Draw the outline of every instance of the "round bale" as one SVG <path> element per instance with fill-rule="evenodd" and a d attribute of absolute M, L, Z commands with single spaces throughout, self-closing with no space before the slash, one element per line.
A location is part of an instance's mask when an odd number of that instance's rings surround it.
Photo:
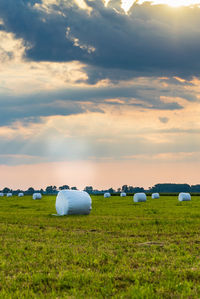
<path fill-rule="evenodd" d="M 60 190 L 56 198 L 56 205 L 55 203 L 57 214 L 61 216 L 66 215 L 86 215 L 90 214 L 92 202 L 90 195 L 86 192 L 85 191 L 71 190 Z"/>
<path fill-rule="evenodd" d="M 160 198 L 160 197 L 159 193 L 153 193 L 152 195 L 152 199 L 156 199 Z"/>
<path fill-rule="evenodd" d="M 0 197 L 3 197 L 4 195 L 5 194 L 1 192 L 0 195 Z"/>
<path fill-rule="evenodd" d="M 188 193 L 181 192 L 180 194 L 179 192 L 178 200 L 181 201 L 190 201 L 191 199 L 191 195 Z"/>
<path fill-rule="evenodd" d="M 12 193 L 10 191 L 8 194 L 7 192 L 7 197 L 12 197 Z"/>
<path fill-rule="evenodd" d="M 145 193 L 135 193 L 133 198 L 134 202 L 146 202 L 147 198 Z"/>
<path fill-rule="evenodd" d="M 104 198 L 108 198 L 112 196 L 111 195 L 109 192 L 105 192 L 107 193 L 104 193 Z"/>
<path fill-rule="evenodd" d="M 122 197 L 126 197 L 126 193 L 125 192 L 121 192 L 120 196 Z"/>
<path fill-rule="evenodd" d="M 39 199 L 43 198 L 42 197 L 41 193 L 33 193 L 33 198 L 34 200 Z"/>
<path fill-rule="evenodd" d="M 18 192 L 18 197 L 23 197 L 24 195 L 24 193 L 20 192 L 19 194 Z"/>

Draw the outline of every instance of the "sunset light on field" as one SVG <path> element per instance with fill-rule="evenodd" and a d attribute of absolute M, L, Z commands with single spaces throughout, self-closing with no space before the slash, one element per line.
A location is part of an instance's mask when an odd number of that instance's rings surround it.
<path fill-rule="evenodd" d="M 200 298 L 199 252 L 200 236 L 200 96 L 200 0 L 0 0 L 0 232 L 1 255 L 0 260 L 0 298 Z"/>

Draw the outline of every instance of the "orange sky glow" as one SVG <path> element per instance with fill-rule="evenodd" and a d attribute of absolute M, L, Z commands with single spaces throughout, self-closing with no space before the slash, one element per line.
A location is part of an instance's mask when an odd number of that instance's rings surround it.
<path fill-rule="evenodd" d="M 133 186 L 139 186 L 147 188 L 152 186 L 157 183 L 164 183 L 168 182 L 173 183 L 178 183 L 199 184 L 199 175 L 198 171 L 193 171 L 200 168 L 200 162 L 189 162 L 186 164 L 183 162 L 178 163 L 174 169 L 174 162 L 150 163 L 143 163 L 140 161 L 95 162 L 87 161 L 77 161 L 75 162 L 46 163 L 31 165 L 7 166 L 0 166 L 0 171 L 4 174 L 2 178 L 0 187 L 19 188 L 25 188 L 34 187 L 35 189 L 40 188 L 44 188 L 49 185 L 55 185 L 58 187 L 67 184 L 72 187 L 75 186 L 81 190 L 86 186 L 92 185 L 95 188 L 104 189 L 112 187 L 117 188 L 125 184 Z"/>

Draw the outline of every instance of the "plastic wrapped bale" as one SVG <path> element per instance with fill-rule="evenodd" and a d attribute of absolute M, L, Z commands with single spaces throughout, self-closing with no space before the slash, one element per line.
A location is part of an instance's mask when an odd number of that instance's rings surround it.
<path fill-rule="evenodd" d="M 109 192 L 105 192 L 107 193 L 104 193 L 104 198 L 108 198 L 112 196 L 111 195 Z"/>
<path fill-rule="evenodd" d="M 160 198 L 160 197 L 159 193 L 153 193 L 152 195 L 152 199 L 156 199 Z"/>
<path fill-rule="evenodd" d="M 37 199 L 41 199 L 42 197 L 41 193 L 34 193 L 33 195 L 33 199 L 36 200 Z"/>
<path fill-rule="evenodd" d="M 7 193 L 7 197 L 12 197 L 12 193 Z"/>
<path fill-rule="evenodd" d="M 60 190 L 58 194 L 56 200 L 56 205 L 55 203 L 57 214 L 61 216 L 68 215 L 89 215 L 92 208 L 92 201 L 90 196 L 87 192 L 83 191 L 73 190 Z"/>
<path fill-rule="evenodd" d="M 0 197 L 3 197 L 4 195 L 4 193 L 0 192 Z"/>
<path fill-rule="evenodd" d="M 147 198 L 145 193 L 138 193 L 134 194 L 133 200 L 135 201 L 133 202 L 146 202 Z"/>
<path fill-rule="evenodd" d="M 190 201 L 191 199 L 191 195 L 189 193 L 185 193 L 181 192 L 180 194 L 179 192 L 178 200 L 181 201 Z"/>
<path fill-rule="evenodd" d="M 120 196 L 122 197 L 126 197 L 126 193 L 125 192 L 121 192 Z"/>
<path fill-rule="evenodd" d="M 20 192 L 19 194 L 18 192 L 18 197 L 23 197 L 24 195 L 24 193 Z"/>

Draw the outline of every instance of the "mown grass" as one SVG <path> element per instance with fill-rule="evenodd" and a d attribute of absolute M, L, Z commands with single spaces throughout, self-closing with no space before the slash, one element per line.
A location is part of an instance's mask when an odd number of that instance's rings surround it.
<path fill-rule="evenodd" d="M 92 213 L 88 216 L 55 217 L 55 196 L 45 196 L 40 200 L 35 201 L 29 196 L 22 198 L 13 197 L 0 199 L 0 298 L 144 298 L 200 298 L 200 198 L 194 196 L 191 202 L 178 202 L 177 197 L 165 197 L 158 199 L 150 199 L 145 203 L 133 203 L 132 197 L 121 198 L 115 197 L 105 199 L 101 196 L 93 196 L 93 206 Z"/>

